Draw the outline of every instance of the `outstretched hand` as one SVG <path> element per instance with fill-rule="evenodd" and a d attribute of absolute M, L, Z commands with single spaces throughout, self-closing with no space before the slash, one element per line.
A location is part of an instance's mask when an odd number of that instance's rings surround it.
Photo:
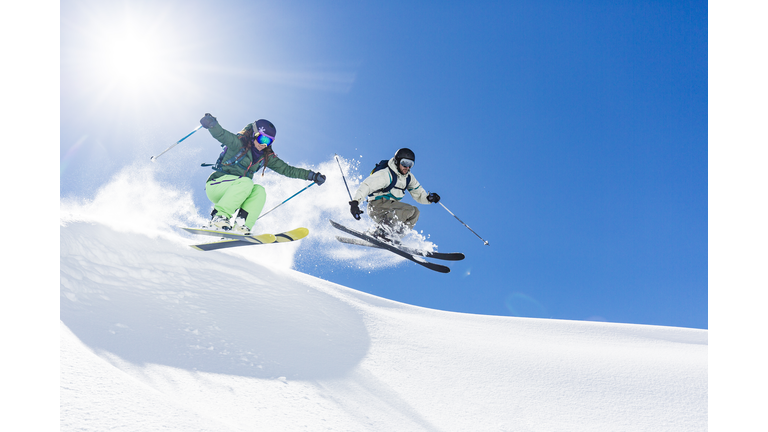
<path fill-rule="evenodd" d="M 436 193 L 431 193 L 427 196 L 427 200 L 431 203 L 435 203 L 439 202 L 440 198 L 440 196 Z"/>
<path fill-rule="evenodd" d="M 321 174 L 322 173 L 310 171 L 307 179 L 315 182 L 318 186 L 322 185 L 325 181 L 326 180 L 326 176 Z"/>
<path fill-rule="evenodd" d="M 208 129 L 212 127 L 217 124 L 217 119 L 210 114 L 211 113 L 206 113 L 204 117 L 200 120 L 201 125 L 206 129 Z"/>

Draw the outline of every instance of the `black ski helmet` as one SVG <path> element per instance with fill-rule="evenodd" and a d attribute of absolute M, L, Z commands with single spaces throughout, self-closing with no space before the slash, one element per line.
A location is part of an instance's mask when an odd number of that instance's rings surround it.
<path fill-rule="evenodd" d="M 254 136 L 257 132 L 261 132 L 266 135 L 274 139 L 276 136 L 276 129 L 274 125 L 269 121 L 264 119 L 260 119 L 253 123 Z"/>
<path fill-rule="evenodd" d="M 415 162 L 415 155 L 413 151 L 407 148 L 402 148 L 398 150 L 397 151 L 394 157 L 396 165 L 400 166 L 399 165 L 401 160 L 404 159 L 409 159 Z"/>

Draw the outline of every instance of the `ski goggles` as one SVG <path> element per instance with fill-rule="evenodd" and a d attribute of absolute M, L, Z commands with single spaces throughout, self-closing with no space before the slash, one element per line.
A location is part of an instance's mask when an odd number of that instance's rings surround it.
<path fill-rule="evenodd" d="M 410 159 L 405 159 L 405 158 L 400 160 L 400 165 L 407 168 L 412 168 L 414 164 L 414 161 Z"/>
<path fill-rule="evenodd" d="M 256 136 L 256 140 L 259 144 L 269 146 L 274 142 L 274 137 L 271 137 L 262 132 L 258 132 Z"/>

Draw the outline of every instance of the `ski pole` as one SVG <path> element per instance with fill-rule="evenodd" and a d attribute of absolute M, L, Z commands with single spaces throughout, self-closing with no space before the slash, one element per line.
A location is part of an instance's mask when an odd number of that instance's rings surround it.
<path fill-rule="evenodd" d="M 467 228 L 479 238 L 484 242 L 484 245 L 489 245 L 489 242 L 485 240 L 460 219 L 452 212 L 445 206 L 441 202 L 437 202 L 447 211 L 452 215 Z"/>
<path fill-rule="evenodd" d="M 353 199 L 350 191 L 347 184 L 343 170 L 340 164 L 338 155 L 336 153 L 335 156 L 336 160 L 341 172 L 343 180 L 349 196 L 351 201 Z"/>
<path fill-rule="evenodd" d="M 188 134 L 184 137 L 179 140 L 175 143 L 170 146 L 165 150 L 163 152 L 156 156 L 151 156 L 150 160 L 153 162 L 162 155 L 167 152 L 180 143 L 197 131 L 203 126 L 199 125 L 198 127 L 193 130 Z"/>
<path fill-rule="evenodd" d="M 304 191 L 315 184 L 314 182 L 313 182 L 296 193 L 279 204 L 275 207 L 259 216 L 257 219 L 258 220 L 265 216 L 266 215 L 284 204 L 288 201 Z"/>
<path fill-rule="evenodd" d="M 350 199 L 350 204 L 353 200 L 351 193 L 347 184 L 343 170 L 340 164 L 339 159 L 337 154 L 335 154 L 336 159 L 342 175 L 342 177 Z M 356 220 L 360 220 L 360 214 L 356 214 L 358 215 L 352 215 L 354 216 Z"/>

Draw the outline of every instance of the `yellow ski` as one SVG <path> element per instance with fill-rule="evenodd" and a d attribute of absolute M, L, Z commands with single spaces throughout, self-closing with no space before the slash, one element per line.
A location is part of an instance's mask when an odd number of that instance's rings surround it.
<path fill-rule="evenodd" d="M 310 230 L 302 227 L 281 233 L 275 234 L 263 234 L 255 236 L 247 236 L 227 233 L 223 233 L 213 230 L 201 230 L 213 233 L 225 234 L 217 237 L 223 237 L 227 240 L 216 242 L 193 245 L 191 245 L 192 248 L 203 251 L 208 251 L 243 246 L 248 246 L 261 244 L 285 243 L 299 240 L 308 236 Z M 200 230 L 184 228 L 186 231 L 198 234 L 202 234 Z M 205 233 L 204 235 L 213 235 Z"/>

